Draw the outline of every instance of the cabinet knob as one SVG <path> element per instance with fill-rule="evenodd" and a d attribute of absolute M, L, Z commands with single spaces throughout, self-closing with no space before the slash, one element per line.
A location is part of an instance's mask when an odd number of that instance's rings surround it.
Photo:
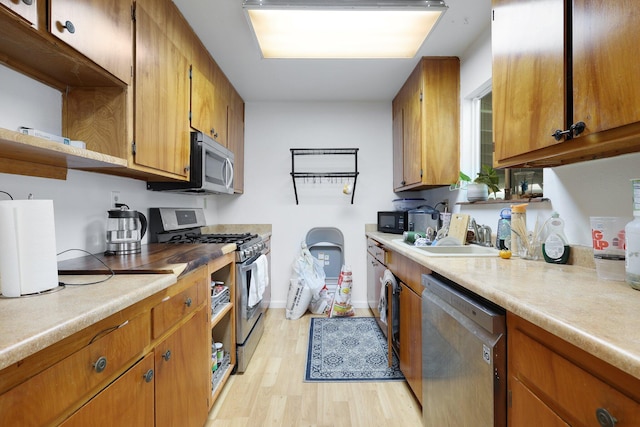
<path fill-rule="evenodd" d="M 31 5 L 33 4 L 33 0 L 22 0 L 23 3 L 27 5 Z"/>
<path fill-rule="evenodd" d="M 563 131 L 557 130 L 551 135 L 557 140 L 555 141 L 560 141 L 564 136 L 568 140 L 573 139 L 573 137 L 580 135 L 586 128 L 586 124 L 583 122 L 578 122 L 571 125 L 569 129 Z"/>
<path fill-rule="evenodd" d="M 154 373 L 153 369 L 149 369 L 143 376 L 144 379 L 147 384 L 153 380 Z"/>
<path fill-rule="evenodd" d="M 185 304 L 187 307 L 191 307 L 192 303 L 192 299 L 190 297 L 186 299 Z"/>
<path fill-rule="evenodd" d="M 607 409 L 603 408 L 598 408 L 596 411 L 596 417 L 598 422 L 600 426 L 605 427 L 613 427 L 617 424 L 617 419 L 610 414 Z"/>
<path fill-rule="evenodd" d="M 171 352 L 172 351 L 168 350 L 162 355 L 162 357 L 165 361 L 169 361 L 171 357 Z"/>
<path fill-rule="evenodd" d="M 93 364 L 94 368 L 97 373 L 99 373 L 103 372 L 107 365 L 107 358 L 103 356 L 102 356 Z"/>
<path fill-rule="evenodd" d="M 75 28 L 72 22 L 70 21 L 65 21 L 63 28 L 66 28 L 69 33 L 74 34 L 75 32 Z"/>

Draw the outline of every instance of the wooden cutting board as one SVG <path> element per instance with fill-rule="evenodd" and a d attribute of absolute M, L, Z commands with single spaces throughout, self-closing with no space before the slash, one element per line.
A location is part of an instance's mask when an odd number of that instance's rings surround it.
<path fill-rule="evenodd" d="M 450 222 L 449 231 L 447 235 L 457 239 L 463 244 L 467 243 L 466 242 L 467 231 L 470 219 L 470 215 L 466 214 L 461 214 L 453 214 Z"/>

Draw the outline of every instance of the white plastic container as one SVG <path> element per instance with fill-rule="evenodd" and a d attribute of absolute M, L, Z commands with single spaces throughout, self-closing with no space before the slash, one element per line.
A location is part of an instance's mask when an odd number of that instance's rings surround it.
<path fill-rule="evenodd" d="M 590 217 L 592 240 L 596 269 L 598 277 L 606 280 L 625 281 L 625 251 L 624 247 L 625 237 L 625 224 L 629 221 L 629 217 Z"/>
<path fill-rule="evenodd" d="M 634 289 L 640 290 L 640 179 L 632 179 L 633 199 L 633 210 L 634 220 L 628 223 L 625 227 L 625 278 L 627 283 Z"/>

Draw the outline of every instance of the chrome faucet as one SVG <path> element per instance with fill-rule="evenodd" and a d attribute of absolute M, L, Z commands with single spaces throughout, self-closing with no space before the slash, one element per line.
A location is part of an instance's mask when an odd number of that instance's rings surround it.
<path fill-rule="evenodd" d="M 491 236 L 492 232 L 490 227 L 485 225 L 478 226 L 474 218 L 472 218 L 470 225 L 474 234 L 474 240 L 470 243 L 474 243 L 483 246 L 491 246 Z"/>

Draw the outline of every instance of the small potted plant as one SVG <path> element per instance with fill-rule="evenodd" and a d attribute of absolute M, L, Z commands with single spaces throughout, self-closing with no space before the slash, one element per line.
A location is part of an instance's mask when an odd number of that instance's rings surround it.
<path fill-rule="evenodd" d="M 487 165 L 483 165 L 481 171 L 477 173 L 477 177 L 472 181 L 470 177 L 462 172 L 459 173 L 459 183 L 465 182 L 467 191 L 467 201 L 480 201 L 487 200 L 490 192 L 494 194 L 495 198 L 496 193 L 500 190 L 498 186 L 499 178 L 494 168 Z"/>

